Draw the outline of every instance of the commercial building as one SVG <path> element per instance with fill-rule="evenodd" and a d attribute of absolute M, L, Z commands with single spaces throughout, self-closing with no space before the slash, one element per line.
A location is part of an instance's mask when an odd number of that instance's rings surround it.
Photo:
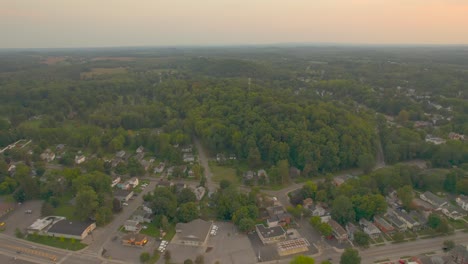
<path fill-rule="evenodd" d="M 263 244 L 272 244 L 286 239 L 286 233 L 284 229 L 281 226 L 267 227 L 261 224 L 259 224 L 255 226 L 257 233 Z"/>
<path fill-rule="evenodd" d="M 173 242 L 179 244 L 193 246 L 205 246 L 208 240 L 211 228 L 212 228 L 212 222 L 205 221 L 201 219 L 196 219 L 188 223 L 178 223 L 176 226 L 176 236 Z"/>

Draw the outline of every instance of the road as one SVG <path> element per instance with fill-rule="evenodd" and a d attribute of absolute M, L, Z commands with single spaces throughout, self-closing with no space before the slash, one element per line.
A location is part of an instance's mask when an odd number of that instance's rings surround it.
<path fill-rule="evenodd" d="M 208 158 L 205 151 L 198 138 L 194 138 L 194 142 L 198 152 L 198 155 L 199 161 L 201 165 L 204 169 L 204 175 L 206 178 L 206 185 L 205 185 L 209 190 L 213 191 L 217 189 L 219 185 L 218 184 L 213 182 L 212 177 L 212 173 L 209 166 L 208 162 Z"/>

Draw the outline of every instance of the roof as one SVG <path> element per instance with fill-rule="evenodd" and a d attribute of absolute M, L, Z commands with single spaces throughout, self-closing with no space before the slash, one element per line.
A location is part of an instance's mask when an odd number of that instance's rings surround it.
<path fill-rule="evenodd" d="M 394 215 L 392 214 L 388 214 L 387 216 L 386 214 L 387 219 L 394 225 L 397 227 L 406 227 L 406 224 Z"/>
<path fill-rule="evenodd" d="M 453 256 L 457 256 L 459 259 L 464 258 L 465 260 L 468 259 L 468 246 L 460 245 L 458 245 L 450 251 L 450 255 Z"/>
<path fill-rule="evenodd" d="M 271 238 L 279 236 L 284 236 L 286 232 L 285 231 L 281 226 L 267 227 L 266 228 L 263 224 L 260 224 L 256 225 L 256 228 L 263 238 Z"/>
<path fill-rule="evenodd" d="M 91 221 L 70 221 L 65 219 L 59 221 L 52 225 L 52 227 L 47 231 L 50 233 L 65 234 L 70 235 L 81 236 L 85 230 L 89 228 L 89 226 L 95 223 Z"/>
<path fill-rule="evenodd" d="M 375 223 L 381 226 L 387 230 L 391 230 L 395 228 L 394 227 L 384 219 L 378 216 L 374 216 L 374 223 Z"/>
<path fill-rule="evenodd" d="M 377 234 L 381 233 L 379 229 L 371 222 L 363 218 L 359 220 L 359 222 L 361 226 L 364 226 L 368 232 L 368 233 L 373 234 Z"/>
<path fill-rule="evenodd" d="M 311 246 L 310 245 L 309 242 L 304 238 L 300 238 L 296 239 L 279 242 L 277 245 L 278 252 L 279 251 L 286 251 L 296 249 L 298 249 Z"/>
<path fill-rule="evenodd" d="M 341 236 L 346 235 L 347 233 L 343 227 L 335 221 L 332 219 L 331 218 L 328 222 L 328 223 L 332 228 L 334 232 Z"/>
<path fill-rule="evenodd" d="M 456 198 L 459 200 L 465 202 L 463 203 L 468 203 L 468 196 L 462 195 L 460 195 Z"/>
<path fill-rule="evenodd" d="M 124 225 L 127 226 L 132 227 L 136 227 L 140 224 L 139 223 L 138 221 L 130 220 L 126 220 Z"/>
<path fill-rule="evenodd" d="M 423 194 L 429 201 L 430 201 L 439 206 L 440 206 L 447 202 L 446 200 L 437 196 L 431 192 L 427 191 Z"/>
<path fill-rule="evenodd" d="M 184 240 L 190 240 L 201 241 L 199 242 L 205 241 L 205 240 L 209 233 L 212 225 L 212 223 L 201 219 L 196 219 L 192 221 L 187 223 L 180 223 L 176 224 L 176 232 L 178 233 L 179 239 Z"/>

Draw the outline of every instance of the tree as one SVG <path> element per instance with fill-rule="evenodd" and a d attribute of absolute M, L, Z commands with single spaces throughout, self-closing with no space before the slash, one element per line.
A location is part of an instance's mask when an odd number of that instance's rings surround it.
<path fill-rule="evenodd" d="M 196 201 L 196 197 L 193 191 L 189 188 L 183 188 L 177 195 L 177 201 L 178 205 L 179 205 L 190 202 L 194 202 Z"/>
<path fill-rule="evenodd" d="M 182 222 L 186 223 L 191 221 L 199 217 L 200 214 L 199 209 L 197 204 L 193 202 L 187 202 L 189 203 L 182 204 L 179 208 L 177 212 L 177 219 Z"/>
<path fill-rule="evenodd" d="M 449 226 L 447 220 L 438 215 L 438 214 L 433 213 L 429 215 L 428 220 L 428 226 L 436 231 L 441 233 L 445 233 L 449 232 Z"/>
<path fill-rule="evenodd" d="M 359 246 L 367 248 L 369 246 L 370 242 L 370 236 L 365 233 L 361 231 L 357 231 L 354 235 L 354 242 Z"/>
<path fill-rule="evenodd" d="M 142 252 L 140 255 L 140 262 L 144 263 L 150 260 L 150 254 L 147 252 Z"/>
<path fill-rule="evenodd" d="M 15 231 L 15 236 L 18 238 L 24 238 L 24 233 L 18 228 L 16 228 Z"/>
<path fill-rule="evenodd" d="M 85 220 L 94 213 L 98 206 L 98 197 L 96 193 L 91 187 L 87 186 L 83 188 L 77 193 L 75 205 L 75 215 L 81 220 Z"/>
<path fill-rule="evenodd" d="M 445 191 L 449 192 L 450 193 L 456 193 L 457 187 L 457 176 L 455 172 L 448 173 L 444 180 L 443 186 Z"/>
<path fill-rule="evenodd" d="M 352 248 L 346 248 L 344 252 L 341 256 L 340 260 L 340 264 L 360 264 L 361 262 L 361 258 L 358 251 Z"/>
<path fill-rule="evenodd" d="M 190 259 L 186 259 L 184 262 L 184 264 L 193 264 L 193 261 Z"/>
<path fill-rule="evenodd" d="M 44 216 L 49 216 L 54 214 L 54 208 L 50 203 L 46 202 L 45 201 L 42 205 L 41 210 L 41 216 L 46 217 Z"/>
<path fill-rule="evenodd" d="M 219 184 L 221 189 L 225 189 L 229 187 L 231 184 L 231 182 L 229 180 L 223 179 L 219 182 L 221 183 Z"/>
<path fill-rule="evenodd" d="M 243 232 L 248 232 L 254 229 L 255 227 L 255 220 L 254 220 L 250 218 L 244 218 L 240 220 L 238 226 L 240 231 Z"/>
<path fill-rule="evenodd" d="M 372 155 L 368 153 L 367 153 L 359 156 L 358 161 L 358 165 L 361 170 L 363 170 L 364 173 L 368 173 L 371 172 L 375 164 L 375 157 Z"/>
<path fill-rule="evenodd" d="M 307 256 L 301 255 L 294 257 L 290 264 L 314 264 L 315 262 L 316 261 L 312 258 Z"/>
<path fill-rule="evenodd" d="M 455 246 L 455 242 L 452 240 L 445 240 L 443 243 L 443 250 L 447 252 L 448 251 L 452 250 Z"/>
<path fill-rule="evenodd" d="M 349 222 L 354 220 L 355 218 L 355 213 L 352 202 L 347 197 L 342 195 L 342 196 L 337 197 L 334 201 L 332 205 L 331 215 L 333 219 L 334 219 L 341 224 L 344 225 Z"/>
<path fill-rule="evenodd" d="M 261 156 L 259 151 L 257 147 L 252 147 L 254 148 L 250 148 L 248 156 L 248 160 L 249 166 L 251 169 L 257 168 L 260 165 L 261 161 Z"/>
<path fill-rule="evenodd" d="M 204 256 L 202 255 L 198 255 L 196 258 L 194 263 L 197 264 L 204 264 Z"/>
<path fill-rule="evenodd" d="M 279 160 L 277 164 L 278 172 L 279 176 L 281 180 L 281 184 L 284 184 L 289 183 L 290 179 L 289 174 L 289 164 L 288 160 Z"/>
<path fill-rule="evenodd" d="M 166 250 L 164 255 L 164 259 L 166 263 L 169 263 L 171 259 L 171 254 L 170 250 Z"/>
<path fill-rule="evenodd" d="M 111 221 L 112 221 L 113 217 L 112 210 L 108 207 L 105 206 L 101 207 L 97 210 L 95 215 L 96 223 L 97 225 L 102 226 Z"/>
<path fill-rule="evenodd" d="M 403 205 L 403 206 L 406 210 L 410 209 L 411 204 L 414 197 L 413 188 L 409 185 L 405 185 L 397 190 L 397 194 Z"/>

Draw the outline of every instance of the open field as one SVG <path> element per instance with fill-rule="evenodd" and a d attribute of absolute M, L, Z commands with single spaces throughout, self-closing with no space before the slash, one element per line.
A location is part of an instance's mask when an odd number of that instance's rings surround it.
<path fill-rule="evenodd" d="M 73 239 L 65 238 L 54 237 L 38 235 L 27 235 L 27 240 L 37 243 L 46 245 L 59 248 L 75 251 L 82 249 L 86 247 L 86 245 L 77 240 Z"/>
<path fill-rule="evenodd" d="M 212 179 L 216 182 L 220 182 L 222 180 L 227 180 L 236 185 L 240 184 L 240 181 L 236 174 L 236 170 L 232 168 L 218 165 L 213 162 L 210 162 L 209 165 L 213 175 Z"/>

